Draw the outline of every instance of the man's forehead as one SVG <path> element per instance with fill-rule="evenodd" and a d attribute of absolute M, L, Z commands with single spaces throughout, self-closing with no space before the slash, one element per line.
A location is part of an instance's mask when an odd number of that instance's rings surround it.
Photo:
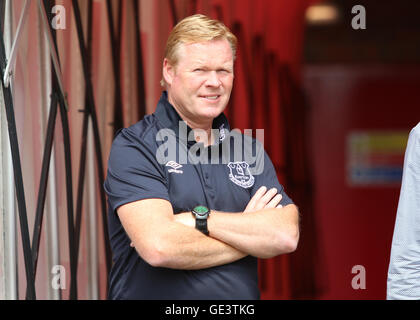
<path fill-rule="evenodd" d="M 194 62 L 201 63 L 207 62 L 209 57 L 213 57 L 218 58 L 219 62 L 224 63 L 228 63 L 233 62 L 233 52 L 231 47 L 229 43 L 226 39 L 220 39 L 214 40 L 201 42 L 187 43 L 182 43 L 178 45 L 177 53 L 179 60 L 187 56 L 190 61 L 191 58 Z"/>

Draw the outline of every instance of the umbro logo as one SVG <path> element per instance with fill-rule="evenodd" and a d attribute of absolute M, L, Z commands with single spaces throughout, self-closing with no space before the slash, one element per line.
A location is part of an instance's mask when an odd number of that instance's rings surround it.
<path fill-rule="evenodd" d="M 183 166 L 174 161 L 170 161 L 166 163 L 166 167 L 170 167 L 171 169 L 168 170 L 168 173 L 175 173 L 182 174 L 183 172 L 182 170 L 178 170 L 183 167 Z"/>

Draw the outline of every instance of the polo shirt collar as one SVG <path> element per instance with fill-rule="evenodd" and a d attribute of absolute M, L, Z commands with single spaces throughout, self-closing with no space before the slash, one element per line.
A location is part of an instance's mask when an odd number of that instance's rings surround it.
<path fill-rule="evenodd" d="M 183 140 L 182 137 L 179 137 L 179 123 L 182 122 L 186 124 L 179 115 L 168 99 L 167 91 L 163 91 L 159 101 L 156 108 L 155 115 L 160 122 L 167 128 L 171 129 L 175 133 L 177 137 Z M 219 129 L 219 138 L 217 144 L 218 144 L 224 140 L 230 130 L 230 127 L 227 119 L 223 112 L 218 116 L 213 121 L 212 129 Z M 192 130 L 190 126 L 186 125 L 187 129 L 187 138 Z M 197 142 L 191 141 L 183 141 L 188 143 L 189 148 Z"/>

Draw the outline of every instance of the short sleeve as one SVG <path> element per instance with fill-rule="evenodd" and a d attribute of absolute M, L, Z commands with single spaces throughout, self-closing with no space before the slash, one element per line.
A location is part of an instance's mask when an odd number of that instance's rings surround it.
<path fill-rule="evenodd" d="M 112 145 L 108 163 L 107 177 L 104 183 L 104 189 L 108 196 L 109 205 L 113 212 L 122 205 L 132 202 L 145 199 L 158 198 L 169 200 L 167 181 L 164 170 L 158 162 L 156 158 L 156 151 L 134 132 L 129 129 L 123 129 L 115 138 Z"/>
<path fill-rule="evenodd" d="M 267 189 L 275 188 L 279 191 L 277 192 L 282 195 L 282 199 L 280 203 L 283 207 L 290 204 L 294 204 L 293 202 L 286 193 L 283 186 L 279 183 L 276 172 L 271 160 L 266 152 L 261 147 L 260 152 L 257 152 L 256 164 L 254 167 L 254 172 L 255 182 L 252 188 L 251 193 L 251 198 L 261 186 L 267 187 Z"/>

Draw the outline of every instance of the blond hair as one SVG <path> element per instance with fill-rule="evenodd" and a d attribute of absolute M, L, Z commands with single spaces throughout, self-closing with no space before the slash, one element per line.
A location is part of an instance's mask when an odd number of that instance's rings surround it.
<path fill-rule="evenodd" d="M 237 38 L 222 22 L 210 18 L 201 14 L 196 14 L 185 18 L 178 23 L 173 29 L 169 35 L 165 49 L 164 56 L 172 66 L 176 66 L 178 62 L 178 49 L 181 44 L 187 44 L 211 41 L 214 40 L 226 39 L 229 43 L 231 47 L 233 55 L 233 59 L 235 60 L 237 47 Z M 162 78 L 161 85 L 165 87 L 165 82 Z"/>

